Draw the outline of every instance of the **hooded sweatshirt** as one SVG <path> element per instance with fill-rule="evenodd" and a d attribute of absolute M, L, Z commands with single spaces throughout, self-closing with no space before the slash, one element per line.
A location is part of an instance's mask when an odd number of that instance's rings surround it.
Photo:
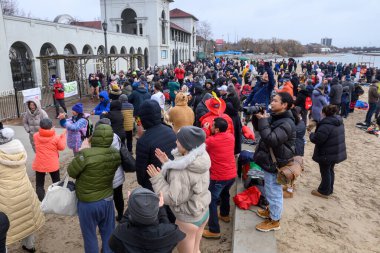
<path fill-rule="evenodd" d="M 149 164 L 152 164 L 157 167 L 161 167 L 161 162 L 155 157 L 155 149 L 159 148 L 168 155 L 169 158 L 173 158 L 170 152 L 176 147 L 176 136 L 173 130 L 168 126 L 163 124 L 161 120 L 161 109 L 157 102 L 152 100 L 147 100 L 142 103 L 139 116 L 141 119 L 141 123 L 145 130 L 144 134 L 137 140 L 136 149 L 136 173 L 138 182 L 142 187 L 153 190 L 152 186 L 149 180 L 149 176 L 146 171 Z"/>
<path fill-rule="evenodd" d="M 326 99 L 325 97 L 319 89 L 315 89 L 312 94 L 312 104 L 313 104 L 311 112 L 312 118 L 314 121 L 319 122 L 321 119 L 323 106 L 327 105 Z"/>
<path fill-rule="evenodd" d="M 172 122 L 173 126 L 173 130 L 177 133 L 179 129 L 184 126 L 192 126 L 194 122 L 195 116 L 193 111 L 188 105 L 188 97 L 183 93 L 181 92 L 176 95 L 175 104 L 175 106 L 170 109 L 169 114 L 169 121 Z"/>
<path fill-rule="evenodd" d="M 94 114 L 96 115 L 100 115 L 104 112 L 109 112 L 110 108 L 110 104 L 109 97 L 107 91 L 101 91 L 99 95 L 100 98 L 104 98 L 104 101 L 100 102 L 94 109 Z"/>
<path fill-rule="evenodd" d="M 130 97 L 129 95 L 129 102 L 133 104 L 134 108 L 134 111 L 133 116 L 136 117 L 139 115 L 139 109 L 144 100 L 150 99 L 151 95 L 147 92 L 146 88 L 140 86 L 135 90 L 132 93 Z"/>

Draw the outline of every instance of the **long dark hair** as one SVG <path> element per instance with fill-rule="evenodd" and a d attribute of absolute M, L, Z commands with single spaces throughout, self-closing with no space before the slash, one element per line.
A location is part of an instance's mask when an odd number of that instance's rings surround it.
<path fill-rule="evenodd" d="M 72 120 L 74 123 L 78 121 L 82 118 L 84 118 L 84 114 L 82 113 L 78 113 L 77 116 L 72 116 Z"/>

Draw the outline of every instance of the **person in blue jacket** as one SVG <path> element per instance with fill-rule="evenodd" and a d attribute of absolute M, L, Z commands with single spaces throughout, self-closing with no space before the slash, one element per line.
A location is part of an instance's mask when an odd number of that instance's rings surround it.
<path fill-rule="evenodd" d="M 270 66 L 266 61 L 265 66 L 265 71 L 261 78 L 257 80 L 256 84 L 253 88 L 247 99 L 246 99 L 244 103 L 244 107 L 249 106 L 254 106 L 258 104 L 265 105 L 266 110 L 268 111 L 268 106 L 270 102 L 271 96 L 274 89 L 275 83 L 274 75 L 273 71 Z M 252 123 L 254 127 L 254 129 L 257 129 L 257 121 L 256 117 L 252 117 Z"/>
<path fill-rule="evenodd" d="M 109 112 L 110 110 L 110 104 L 109 97 L 107 91 L 103 91 L 99 93 L 100 102 L 94 109 L 91 114 L 94 115 L 101 115 Z"/>
<path fill-rule="evenodd" d="M 265 64 L 265 71 L 261 79 L 257 81 L 255 86 L 253 87 L 252 91 L 244 103 L 244 106 L 249 106 L 249 105 L 253 106 L 257 104 L 265 104 L 267 109 L 270 102 L 270 98 L 275 85 L 274 73 L 269 64 Z"/>

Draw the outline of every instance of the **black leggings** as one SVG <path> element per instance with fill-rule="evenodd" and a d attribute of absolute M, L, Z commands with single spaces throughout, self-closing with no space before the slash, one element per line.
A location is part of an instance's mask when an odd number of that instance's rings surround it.
<path fill-rule="evenodd" d="M 38 172 L 36 170 L 36 192 L 38 197 L 40 201 L 42 201 L 45 195 L 45 191 L 44 187 L 45 181 L 45 177 L 46 173 Z M 51 177 L 53 183 L 60 181 L 60 177 L 59 170 L 57 170 L 57 171 L 49 173 Z"/>
<path fill-rule="evenodd" d="M 133 136 L 133 131 L 131 130 L 132 131 L 128 131 L 124 132 L 126 133 L 126 142 L 128 151 L 132 154 L 134 152 L 132 152 Z"/>
<path fill-rule="evenodd" d="M 124 211 L 124 203 L 123 194 L 122 187 L 123 189 L 123 184 L 121 184 L 121 185 L 114 189 L 113 192 L 114 196 L 114 200 L 115 208 L 116 208 L 118 217 L 117 218 L 118 220 L 122 218 Z"/>
<path fill-rule="evenodd" d="M 8 231 L 9 227 L 10 226 L 8 217 L 2 212 L 0 212 L 0 253 L 5 253 L 6 251 L 6 235 Z"/>

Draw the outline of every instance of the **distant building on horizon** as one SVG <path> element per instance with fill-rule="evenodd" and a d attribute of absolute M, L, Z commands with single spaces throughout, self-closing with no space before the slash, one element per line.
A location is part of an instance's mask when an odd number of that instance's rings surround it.
<path fill-rule="evenodd" d="M 331 47 L 332 45 L 332 38 L 322 38 L 321 41 L 321 45 Z"/>

